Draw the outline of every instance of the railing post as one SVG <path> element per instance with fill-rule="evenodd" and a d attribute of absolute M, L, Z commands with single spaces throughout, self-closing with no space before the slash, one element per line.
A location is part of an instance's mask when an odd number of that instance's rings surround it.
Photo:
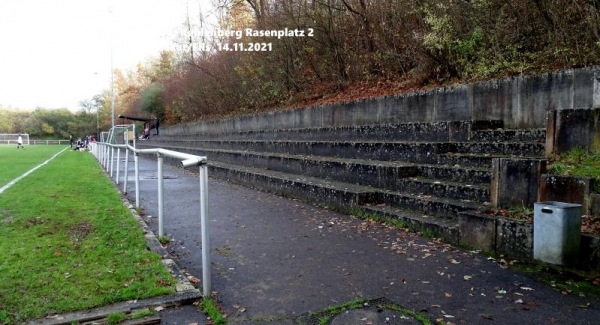
<path fill-rule="evenodd" d="M 210 297 L 211 291 L 210 254 L 210 248 L 208 220 L 208 175 L 207 177 L 208 170 L 207 166 L 204 162 L 199 168 L 200 194 L 200 208 L 202 252 L 203 292 L 203 297 Z"/>
<path fill-rule="evenodd" d="M 134 163 L 135 183 L 135 194 L 136 208 L 140 208 L 140 203 L 139 182 L 139 155 L 136 151 L 136 153 L 134 153 Z"/>
<path fill-rule="evenodd" d="M 117 154 L 116 171 L 116 182 L 117 186 L 119 184 L 120 168 L 120 155 L 121 149 L 119 146 L 117 149 Z"/>
<path fill-rule="evenodd" d="M 106 145 L 103 143 L 102 143 L 100 151 L 101 160 L 100 161 L 102 167 L 106 170 L 105 163 L 105 151 Z"/>
<path fill-rule="evenodd" d="M 128 164 L 129 154 L 129 150 L 126 146 L 125 151 L 125 163 L 124 182 L 123 191 L 126 195 L 127 193 L 128 175 Z"/>
<path fill-rule="evenodd" d="M 105 164 L 104 162 L 105 169 L 108 173 L 109 169 L 109 158 L 110 148 L 109 146 L 105 144 L 105 159 L 104 157 Z"/>
<path fill-rule="evenodd" d="M 106 152 L 107 148 L 106 144 L 103 144 L 102 149 L 102 165 L 105 171 L 106 169 L 107 171 L 106 162 Z"/>
<path fill-rule="evenodd" d="M 114 151 L 115 151 L 114 147 L 111 146 L 110 153 L 110 174 L 111 178 L 113 177 L 114 157 Z"/>
<path fill-rule="evenodd" d="M 160 153 L 157 153 L 158 159 L 158 211 L 159 215 L 158 218 L 159 234 L 159 238 L 163 236 L 164 232 L 163 225 L 163 210 L 164 196 L 163 187 L 164 183 L 163 178 L 163 159 L 164 159 Z"/>
<path fill-rule="evenodd" d="M 104 167 L 107 172 L 109 171 L 108 163 L 109 153 L 109 146 L 105 144 L 104 153 Z"/>

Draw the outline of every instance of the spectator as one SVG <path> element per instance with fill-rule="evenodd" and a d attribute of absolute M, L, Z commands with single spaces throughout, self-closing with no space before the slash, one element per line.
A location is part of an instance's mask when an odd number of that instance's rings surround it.
<path fill-rule="evenodd" d="M 142 139 L 145 140 L 147 140 L 149 138 L 150 134 L 150 124 L 151 123 L 148 122 L 144 123 L 144 130 Z"/>
<path fill-rule="evenodd" d="M 81 138 L 78 138 L 76 142 L 75 150 L 78 151 L 82 150 L 84 146 L 84 143 Z"/>

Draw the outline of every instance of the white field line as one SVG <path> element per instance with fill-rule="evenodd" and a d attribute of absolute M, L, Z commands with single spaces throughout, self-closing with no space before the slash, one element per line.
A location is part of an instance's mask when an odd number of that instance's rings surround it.
<path fill-rule="evenodd" d="M 0 189 L 0 194 L 2 193 L 20 180 L 26 177 L 33 172 L 39 168 L 45 165 L 62 153 L 69 148 L 65 148 L 44 162 L 37 166 L 31 169 L 20 176 L 11 181 L 2 187 Z"/>

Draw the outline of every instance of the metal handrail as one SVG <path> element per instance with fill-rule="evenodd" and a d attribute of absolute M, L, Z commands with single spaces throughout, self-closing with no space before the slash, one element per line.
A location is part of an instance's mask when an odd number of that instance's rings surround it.
<path fill-rule="evenodd" d="M 120 153 L 121 149 L 126 149 L 125 164 L 125 178 L 123 192 L 127 194 L 128 167 L 129 151 L 134 152 L 135 190 L 136 209 L 140 207 L 139 192 L 139 160 L 138 156 L 141 154 L 157 154 L 158 184 L 158 228 L 159 237 L 163 236 L 164 185 L 163 168 L 163 157 L 169 157 L 181 160 L 182 167 L 186 167 L 199 166 L 200 204 L 201 235 L 202 249 L 203 291 L 203 297 L 210 297 L 211 289 L 210 258 L 210 249 L 208 219 L 208 177 L 207 158 L 204 156 L 198 156 L 176 151 L 159 148 L 143 149 L 138 149 L 129 144 L 121 144 L 109 143 L 114 141 L 113 129 L 112 129 L 106 142 L 97 142 L 92 144 L 92 152 L 110 176 L 113 177 L 113 162 L 115 159 L 115 149 L 117 149 L 116 184 L 119 184 L 120 166 Z M 121 126 L 115 126 L 116 129 Z"/>

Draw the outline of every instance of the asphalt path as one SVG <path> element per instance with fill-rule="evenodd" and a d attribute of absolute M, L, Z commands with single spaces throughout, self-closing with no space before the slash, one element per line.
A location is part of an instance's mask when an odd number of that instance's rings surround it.
<path fill-rule="evenodd" d="M 209 215 L 212 291 L 230 324 L 293 324 L 307 314 L 358 299 L 383 299 L 422 314 L 431 320 L 453 324 L 600 324 L 600 300 L 596 297 L 566 293 L 539 282 L 526 274 L 507 267 L 512 261 L 490 258 L 478 252 L 465 250 L 403 230 L 367 221 L 295 200 L 281 197 L 213 178 L 209 180 Z M 164 164 L 165 194 L 164 231 L 172 240 L 167 249 L 180 267 L 191 276 L 202 279 L 199 203 L 199 183 L 197 173 Z M 140 194 L 144 220 L 156 233 L 158 209 L 156 161 L 144 157 L 140 161 Z M 365 309 L 338 316 L 333 322 L 337 324 L 420 324 L 414 320 L 388 311 L 370 312 L 365 304 Z M 162 324 L 208 324 L 206 317 L 194 305 L 161 311 Z M 130 201 L 134 202 L 133 172 L 129 173 L 128 195 Z"/>

